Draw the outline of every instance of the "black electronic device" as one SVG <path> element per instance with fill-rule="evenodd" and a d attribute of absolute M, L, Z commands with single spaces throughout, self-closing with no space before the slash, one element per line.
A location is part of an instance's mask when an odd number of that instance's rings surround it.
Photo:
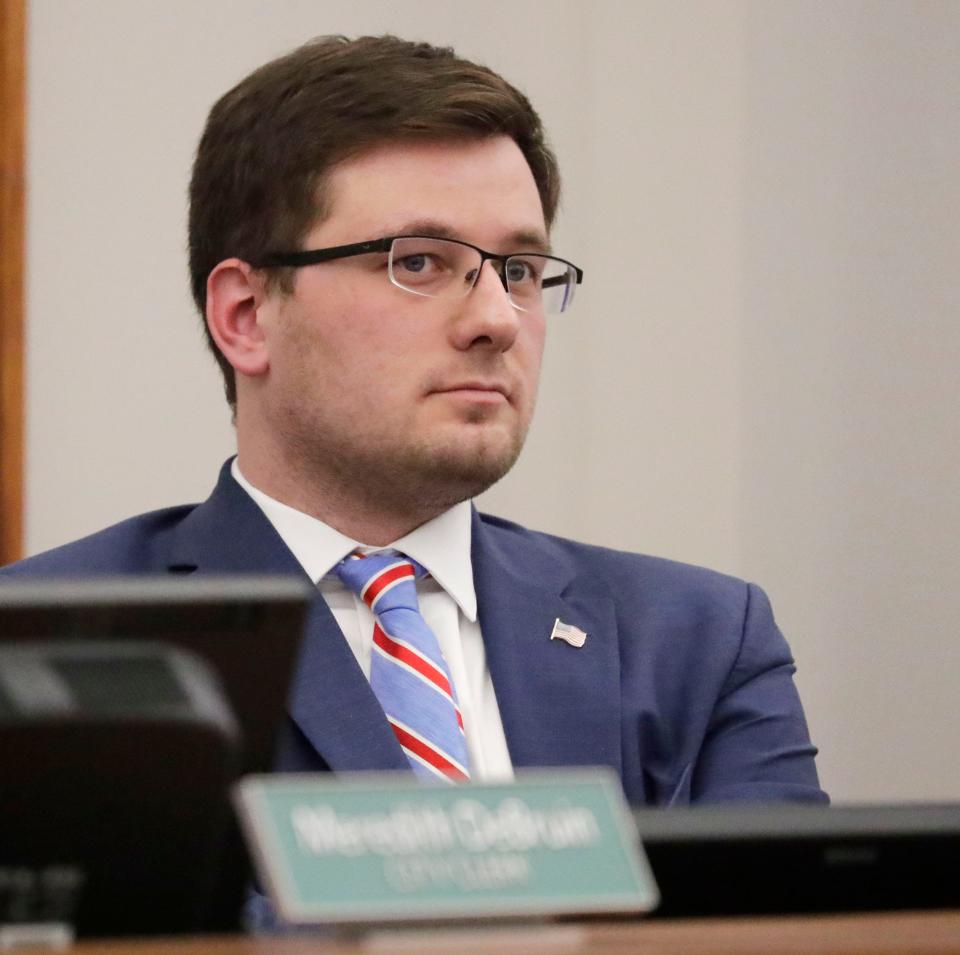
<path fill-rule="evenodd" d="M 310 587 L 299 579 L 259 577 L 197 578 L 2 582 L 0 590 L 0 934 L 45 924 L 83 937 L 236 930 L 251 873 L 229 802 L 229 788 L 240 774 L 271 770 L 275 741 L 286 719 L 287 693 L 300 642 Z"/>
<path fill-rule="evenodd" d="M 960 857 L 960 804 L 829 806 L 790 805 L 724 806 L 634 810 L 635 825 L 662 895 L 657 917 L 946 908 L 960 906 L 960 882 L 956 878 L 957 861 Z"/>

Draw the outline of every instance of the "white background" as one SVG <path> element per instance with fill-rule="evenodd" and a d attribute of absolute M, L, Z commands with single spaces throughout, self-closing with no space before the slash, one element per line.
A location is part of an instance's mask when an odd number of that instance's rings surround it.
<path fill-rule="evenodd" d="M 554 246 L 587 272 L 577 308 L 552 326 L 537 422 L 522 463 L 481 505 L 531 526 L 603 544 L 701 563 L 758 581 L 767 589 L 800 664 L 799 678 L 826 786 L 838 801 L 960 798 L 959 640 L 960 471 L 960 2 L 660 2 L 489 0 L 483 3 L 284 0 L 30 0 L 27 549 L 39 551 L 142 510 L 204 498 L 234 441 L 215 366 L 206 355 L 188 292 L 185 247 L 186 188 L 193 150 L 211 102 L 253 68 L 318 33 L 387 32 L 448 44 L 502 72 L 530 95 L 545 120 L 565 173 L 565 199 Z"/>

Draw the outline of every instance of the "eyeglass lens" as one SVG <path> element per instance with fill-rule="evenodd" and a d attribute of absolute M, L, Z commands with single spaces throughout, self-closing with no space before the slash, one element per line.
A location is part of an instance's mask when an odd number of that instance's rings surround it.
<path fill-rule="evenodd" d="M 431 297 L 461 297 L 467 294 L 476 282 L 483 260 L 481 255 L 476 249 L 455 241 L 429 238 L 404 237 L 393 240 L 389 261 L 390 280 L 396 285 L 415 294 Z M 510 299 L 517 308 L 527 311 L 542 311 L 549 314 L 561 313 L 571 304 L 576 283 L 576 272 L 562 260 L 535 253 L 512 255 L 501 265 Z M 494 261 L 493 265 L 500 271 L 501 263 Z"/>

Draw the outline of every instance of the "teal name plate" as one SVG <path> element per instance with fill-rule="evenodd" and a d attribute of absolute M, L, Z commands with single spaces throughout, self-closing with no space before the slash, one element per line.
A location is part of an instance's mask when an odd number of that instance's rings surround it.
<path fill-rule="evenodd" d="M 280 775 L 248 777 L 237 784 L 236 801 L 262 879 L 282 917 L 292 923 L 384 923 L 613 912 L 648 911 L 660 901 L 657 888 L 635 834 L 617 777 L 606 770 L 562 770 L 529 773 L 508 784 L 472 784 L 460 786 L 423 786 L 404 774 L 337 777 Z"/>

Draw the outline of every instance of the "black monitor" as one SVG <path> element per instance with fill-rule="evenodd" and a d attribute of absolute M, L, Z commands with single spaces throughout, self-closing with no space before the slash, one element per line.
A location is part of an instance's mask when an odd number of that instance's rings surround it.
<path fill-rule="evenodd" d="M 251 874 L 229 803 L 229 787 L 241 773 L 270 771 L 276 738 L 286 719 L 286 702 L 311 589 L 304 580 L 277 577 L 157 578 L 0 582 L 0 935 L 37 923 L 85 937 L 236 930 Z"/>
<path fill-rule="evenodd" d="M 728 806 L 635 810 L 634 821 L 662 895 L 656 916 L 708 916 L 740 914 L 832 912 L 895 909 L 952 908 L 960 904 L 960 882 L 956 878 L 956 862 L 960 855 L 960 804 L 902 804 L 829 807 L 796 805 Z"/>

